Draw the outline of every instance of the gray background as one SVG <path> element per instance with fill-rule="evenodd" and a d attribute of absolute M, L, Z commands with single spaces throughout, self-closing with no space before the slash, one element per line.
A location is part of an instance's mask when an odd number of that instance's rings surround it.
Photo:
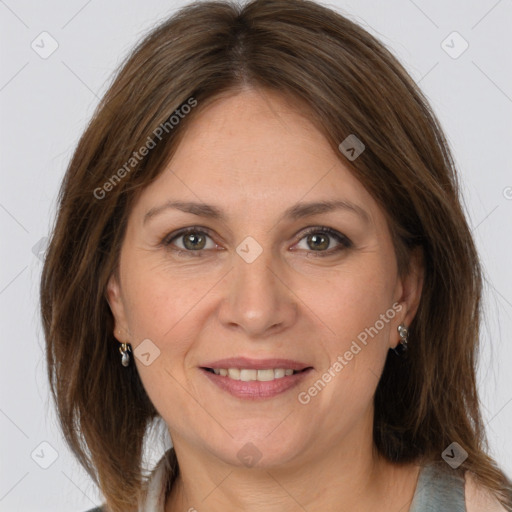
<path fill-rule="evenodd" d="M 0 361 L 0 511 L 84 511 L 101 501 L 95 488 L 64 446 L 49 397 L 38 307 L 38 283 L 42 264 L 40 256 L 53 219 L 58 187 L 78 139 L 118 64 L 134 44 L 156 23 L 186 2 L 166 1 L 76 0 L 70 1 L 0 0 L 1 65 L 0 70 L 1 146 L 0 213 L 1 238 L 0 273 L 1 356 Z M 329 4 L 363 25 L 393 51 L 425 92 L 445 130 L 458 165 L 470 223 L 483 261 L 487 280 L 485 300 L 487 314 L 483 330 L 479 378 L 483 412 L 489 434 L 491 453 L 510 477 L 512 473 L 512 379 L 511 375 L 512 287 L 511 254 L 512 184 L 510 149 L 512 130 L 512 73 L 507 49 L 511 49 L 512 6 L 510 0 L 454 1 L 393 0 L 388 2 L 339 0 Z M 51 50 L 52 38 L 59 44 L 56 51 L 44 59 L 40 55 Z M 46 30 L 51 36 L 39 35 Z"/>

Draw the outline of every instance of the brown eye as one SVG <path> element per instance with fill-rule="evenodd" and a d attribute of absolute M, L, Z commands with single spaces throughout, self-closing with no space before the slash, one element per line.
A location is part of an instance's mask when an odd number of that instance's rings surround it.
<path fill-rule="evenodd" d="M 332 228 L 324 227 L 315 227 L 308 230 L 301 240 L 300 244 L 304 239 L 306 247 L 299 247 L 302 249 L 308 250 L 313 253 L 313 256 L 328 256 L 353 246 L 352 242 L 346 237 Z M 335 243 L 332 243 L 331 239 L 335 239 Z"/>
<path fill-rule="evenodd" d="M 203 250 L 213 249 L 217 246 L 211 239 L 211 237 L 202 229 L 198 229 L 192 227 L 167 236 L 162 242 L 164 246 L 181 254 L 186 253 L 195 256 L 199 256 Z M 210 244 L 208 247 L 208 242 L 210 239 Z M 196 254 L 191 254 L 195 252 Z"/>
<path fill-rule="evenodd" d="M 204 249 L 206 238 L 204 235 L 192 232 L 184 235 L 182 235 L 183 244 L 186 249 L 193 250 L 197 250 Z"/>
<path fill-rule="evenodd" d="M 329 237 L 324 234 L 313 234 L 307 236 L 307 242 L 309 246 L 315 250 L 323 250 L 328 248 L 330 243 Z"/>

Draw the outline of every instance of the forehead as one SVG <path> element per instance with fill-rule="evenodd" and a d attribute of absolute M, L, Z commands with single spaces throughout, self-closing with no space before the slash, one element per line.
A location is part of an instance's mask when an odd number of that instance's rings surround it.
<path fill-rule="evenodd" d="M 141 195 L 136 209 L 147 211 L 158 204 L 176 200 L 184 200 L 214 204 L 237 216 L 244 210 L 262 214 L 273 212 L 277 215 L 299 202 L 344 200 L 365 205 L 372 218 L 377 212 L 377 206 L 372 197 L 344 164 L 323 135 L 308 118 L 306 108 L 277 93 L 255 89 L 248 89 L 218 98 L 202 108 L 199 104 L 195 116 L 187 126 L 173 157 L 159 177 Z"/>

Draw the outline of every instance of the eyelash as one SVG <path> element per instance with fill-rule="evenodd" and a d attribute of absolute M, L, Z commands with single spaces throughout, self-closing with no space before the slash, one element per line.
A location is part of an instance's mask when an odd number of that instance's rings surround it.
<path fill-rule="evenodd" d="M 335 238 L 339 245 L 333 249 L 330 249 L 326 251 L 312 251 L 312 257 L 327 257 L 346 249 L 350 248 L 354 245 L 348 238 L 337 231 L 331 228 L 324 226 L 315 226 L 307 229 L 303 234 L 299 240 L 299 242 L 309 235 L 319 233 L 330 235 L 331 237 Z M 197 233 L 206 235 L 211 238 L 210 230 L 209 229 L 196 226 L 192 226 L 166 236 L 160 244 L 173 251 L 180 256 L 183 255 L 194 257 L 202 257 L 203 253 L 205 249 L 194 251 L 171 247 L 173 241 L 191 233 Z"/>

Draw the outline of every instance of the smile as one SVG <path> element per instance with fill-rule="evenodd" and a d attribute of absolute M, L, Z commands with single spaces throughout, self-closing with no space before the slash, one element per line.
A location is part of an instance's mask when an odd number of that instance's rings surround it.
<path fill-rule="evenodd" d="M 269 369 L 223 368 L 207 368 L 200 368 L 204 375 L 216 388 L 237 398 L 249 400 L 261 400 L 268 399 L 292 390 L 298 386 L 313 370 L 312 366 L 301 370 L 285 369 L 281 368 Z"/>
<path fill-rule="evenodd" d="M 266 382 L 292 375 L 300 372 L 296 370 L 280 368 L 272 369 L 250 369 L 230 368 L 226 369 L 224 368 L 216 369 L 208 368 L 205 370 L 233 380 L 237 380 L 246 382 L 255 381 Z"/>

